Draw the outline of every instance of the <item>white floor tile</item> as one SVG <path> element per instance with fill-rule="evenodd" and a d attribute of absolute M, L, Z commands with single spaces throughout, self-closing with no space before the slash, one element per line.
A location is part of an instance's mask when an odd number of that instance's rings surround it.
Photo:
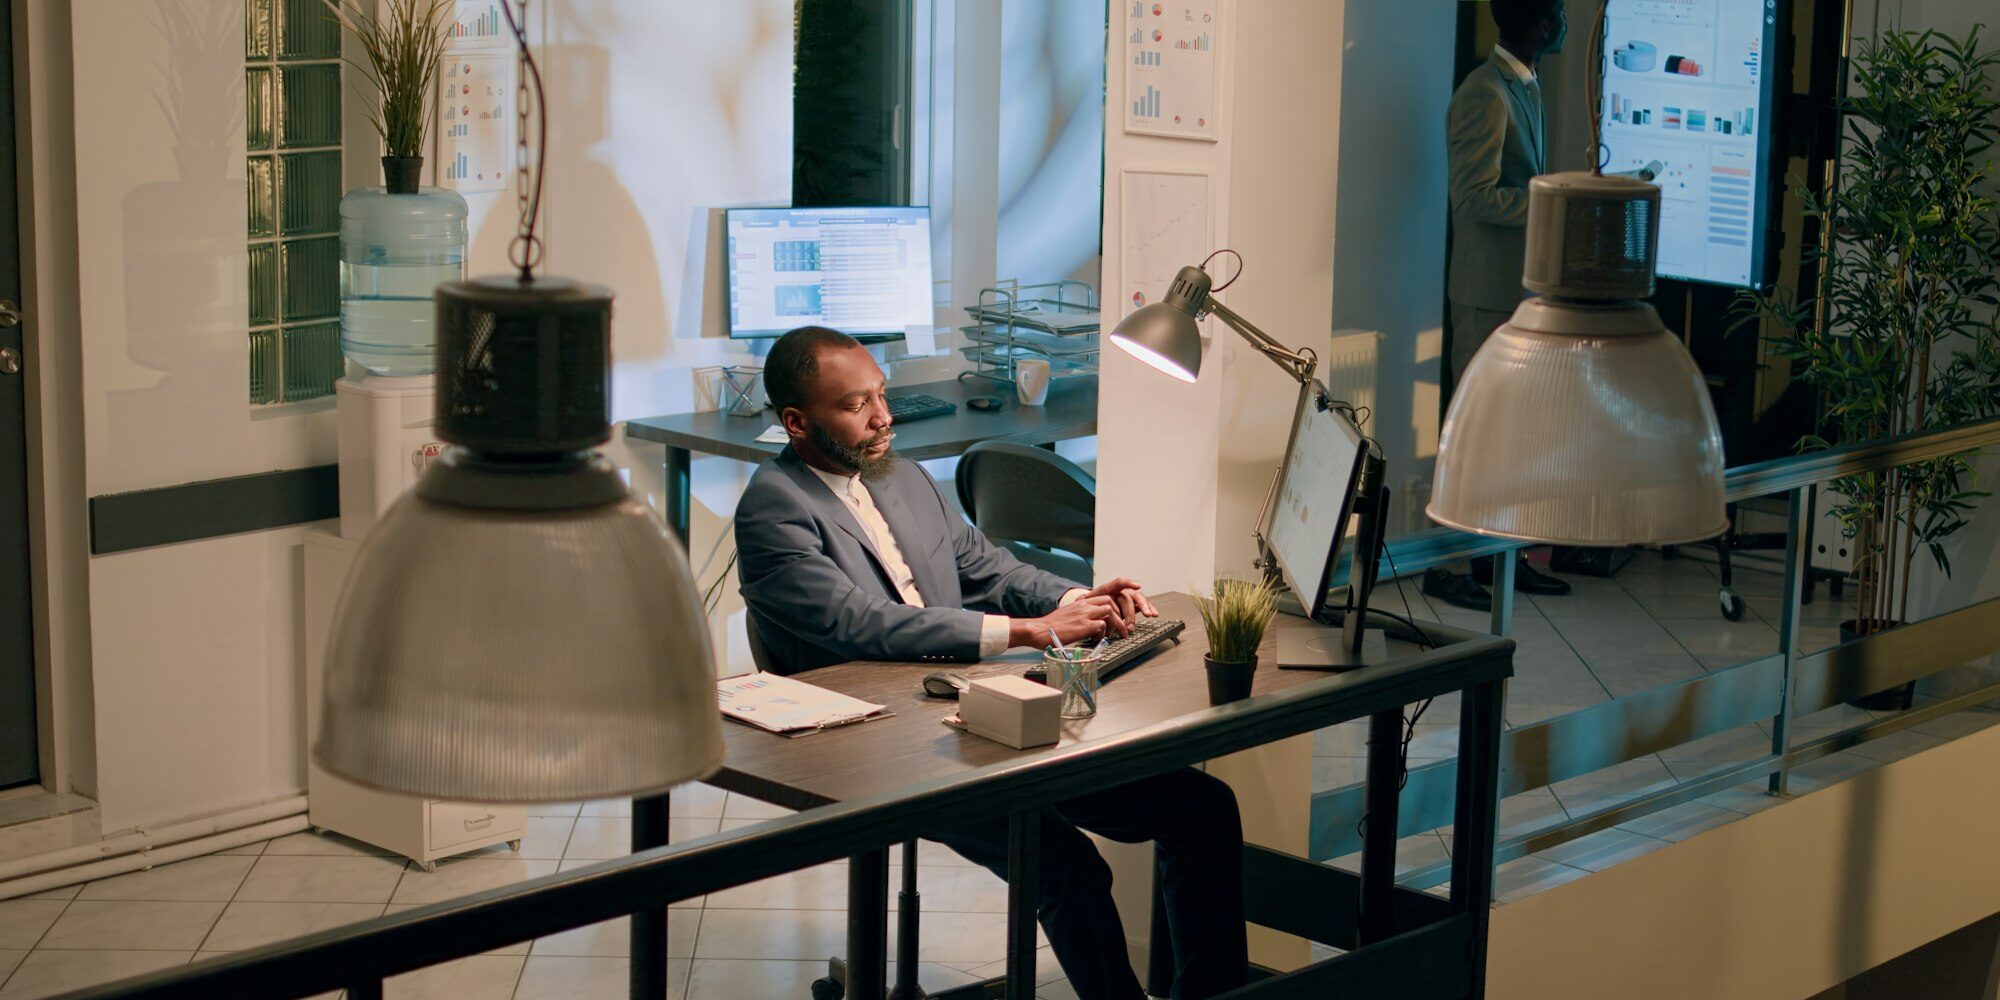
<path fill-rule="evenodd" d="M 1678 842 L 1742 818 L 1742 814 L 1697 801 L 1683 803 L 1655 813 L 1620 824 L 1619 829 L 1670 842 Z"/>
<path fill-rule="evenodd" d="M 255 857 L 263 853 L 269 841 L 257 841 L 252 843 L 222 850 L 215 853 L 222 855 L 238 855 Z"/>
<path fill-rule="evenodd" d="M 257 859 L 251 857 L 213 855 L 193 858 L 94 882 L 83 888 L 78 899 L 191 901 L 228 901 L 233 897 Z"/>
<path fill-rule="evenodd" d="M 539 803 L 527 805 L 527 815 L 531 817 L 560 817 L 575 818 L 579 815 L 582 803 Z"/>
<path fill-rule="evenodd" d="M 531 954 L 538 956 L 588 957 L 609 957 L 624 958 L 630 954 L 630 925 L 628 916 L 537 939 L 533 944 Z M 668 918 L 668 942 L 667 953 L 670 958 L 687 958 L 693 956 L 698 936 L 711 915 L 699 910 L 670 910 Z"/>
<path fill-rule="evenodd" d="M 983 868 L 960 866 L 925 866 L 920 864 L 918 868 L 918 885 L 920 909 L 925 912 L 950 912 L 1005 913 L 1007 906 L 1007 883 Z M 899 864 L 890 867 L 890 910 L 898 909 L 903 868 Z"/>
<path fill-rule="evenodd" d="M 794 811 L 764 802 L 736 793 L 729 793 L 722 816 L 726 819 L 764 819 L 787 815 L 791 815 Z"/>
<path fill-rule="evenodd" d="M 499 956 L 522 956 L 529 953 L 532 942 L 520 941 L 496 947 L 480 954 Z M 426 903 L 391 903 L 383 908 L 383 915 L 390 916 L 409 911 L 419 909 L 432 904 Z"/>
<path fill-rule="evenodd" d="M 628 961 L 621 957 L 575 957 L 530 956 L 524 966 L 513 1000 L 626 1000 L 629 996 Z M 669 999 L 676 1000 L 685 997 L 691 962 L 683 959 L 670 959 L 668 963 Z"/>
<path fill-rule="evenodd" d="M 7 1000 L 32 1000 L 184 964 L 192 957 L 192 951 L 44 951 L 29 954 L 7 980 L 0 993 Z"/>
<path fill-rule="evenodd" d="M 960 964 L 993 962 L 1005 959 L 1005 913 L 974 913 L 924 912 L 920 921 L 919 960 L 925 962 Z M 893 955 L 897 936 L 895 922 L 890 922 L 889 951 Z M 1037 944 L 1045 943 L 1038 929 Z"/>
<path fill-rule="evenodd" d="M 268 853 L 258 858 L 235 898 L 239 900 L 273 902 L 320 902 L 385 903 L 389 901 L 404 873 L 405 861 L 396 858 L 350 857 L 275 856 Z"/>
<path fill-rule="evenodd" d="M 519 849 L 510 848 L 505 842 L 455 856 L 456 859 L 489 858 L 528 860 L 560 860 L 565 849 L 575 820 L 563 817 L 530 817 L 526 819 Z"/>
<path fill-rule="evenodd" d="M 788 873 L 709 895 L 704 907 L 712 909 L 832 910 L 845 910 L 847 903 L 848 867 L 845 863 L 834 863 Z M 893 899 L 896 883 L 892 878 L 890 891 Z"/>
<path fill-rule="evenodd" d="M 1537 852 L 1537 857 L 1593 872 L 1602 871 L 1624 861 L 1638 857 L 1669 845 L 1667 841 L 1614 828 L 1595 832 L 1560 845 Z"/>
<path fill-rule="evenodd" d="M 1499 835 L 1504 838 L 1524 834 L 1565 821 L 1568 816 L 1558 799 L 1546 789 L 1538 789 L 1501 799 L 1499 806 Z"/>
<path fill-rule="evenodd" d="M 1783 804 L 1784 799 L 1770 795 L 1767 790 L 1768 784 L 1764 778 L 1751 782 L 1747 782 L 1695 800 L 1700 803 L 1747 815 L 1756 813 Z"/>
<path fill-rule="evenodd" d="M 495 956 L 481 955 L 457 960 L 388 979 L 384 984 L 384 1000 L 511 1000 L 520 977 L 525 959 L 521 956 Z"/>
<path fill-rule="evenodd" d="M 240 901 L 229 904 L 201 946 L 204 951 L 227 951 L 246 950 L 274 942 L 371 919 L 382 914 L 384 906 L 372 903 L 256 902 Z"/>
<path fill-rule="evenodd" d="M 395 852 L 332 832 L 323 834 L 306 831 L 270 840 L 263 851 L 264 855 L 279 856 L 389 857 L 395 856 Z"/>
<path fill-rule="evenodd" d="M 1038 948 L 1035 966 L 1038 987 L 1064 979 L 1064 975 L 1051 949 L 1045 945 Z M 963 969 L 978 981 L 983 981 L 1002 977 L 1007 973 L 1004 959 L 967 968 Z"/>
<path fill-rule="evenodd" d="M 67 900 L 76 898 L 83 887 L 83 883 L 75 883 L 26 895 L 18 898 L 41 900 Z"/>
<path fill-rule="evenodd" d="M 192 951 L 198 948 L 226 905 L 221 902 L 185 902 L 106 900 L 80 900 L 72 902 L 39 943 L 37 950 L 135 950 Z"/>
<path fill-rule="evenodd" d="M 515 883 L 557 872 L 557 862 L 550 860 L 515 860 L 471 858 L 441 861 L 435 872 L 425 872 L 413 866 L 404 872 L 389 901 L 400 904 L 433 903 Z"/>
<path fill-rule="evenodd" d="M 583 817 L 576 821 L 563 856 L 564 860 L 603 860 L 631 855 L 632 821 L 628 818 L 604 817 Z M 720 821 L 713 818 L 669 818 L 669 843 L 679 843 L 716 833 Z"/>
<path fill-rule="evenodd" d="M 1412 871 L 1449 861 L 1449 853 L 1440 835 L 1432 831 L 1401 838 L 1396 843 L 1396 874 L 1399 878 Z M 1349 872 L 1359 873 L 1363 854 L 1357 851 L 1332 860 L 1328 864 Z"/>
<path fill-rule="evenodd" d="M 1498 903 L 1511 903 L 1570 881 L 1587 876 L 1590 872 L 1531 855 L 1499 865 L 1496 870 L 1495 898 Z"/>
<path fill-rule="evenodd" d="M 1715 671 L 1778 653 L 1778 635 L 1773 627 L 1746 617 L 1733 623 L 1711 612 L 1699 618 L 1660 618 L 1662 626 L 1706 669 Z"/>
<path fill-rule="evenodd" d="M 70 903 L 62 900 L 17 899 L 0 901 L 0 948 L 13 949 L 33 949 Z"/>
<path fill-rule="evenodd" d="M 0 984 L 4 984 L 6 979 L 29 953 L 26 949 L 0 949 Z"/>
<path fill-rule="evenodd" d="M 709 909 L 703 911 L 699 936 L 695 944 L 695 958 L 774 959 L 804 961 L 824 961 L 827 957 L 842 954 L 845 949 L 846 914 L 841 911 L 738 910 Z"/>

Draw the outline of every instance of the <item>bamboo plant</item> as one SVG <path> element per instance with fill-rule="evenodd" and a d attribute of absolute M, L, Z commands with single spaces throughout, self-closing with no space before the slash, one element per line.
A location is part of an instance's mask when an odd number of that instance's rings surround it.
<path fill-rule="evenodd" d="M 1976 27 L 1962 41 L 1934 31 L 1889 33 L 1860 47 L 1848 100 L 1841 180 L 1833 191 L 1808 193 L 1805 210 L 1831 233 L 1830 248 L 1807 251 L 1822 267 L 1816 298 L 1780 290 L 1743 300 L 1748 312 L 1774 322 L 1776 346 L 1794 361 L 1795 377 L 1818 390 L 1823 433 L 1802 439 L 1801 451 L 1889 437 L 1971 421 L 2000 411 L 2000 297 L 2000 207 L 1993 196 L 2000 111 L 1993 85 L 2000 53 L 1981 51 Z M 1831 507 L 1855 553 L 1855 633 L 1866 635 L 1909 620 L 1911 569 L 1923 548 L 1947 576 L 1952 570 L 1944 545 L 1986 493 L 1976 489 L 1972 452 L 1836 480 Z"/>
<path fill-rule="evenodd" d="M 1203 622 L 1210 647 L 1209 659 L 1217 663 L 1248 663 L 1255 657 L 1260 643 L 1277 610 L 1277 592 L 1270 583 L 1225 578 L 1216 580 L 1211 596 L 1195 595 L 1194 600 Z"/>
<path fill-rule="evenodd" d="M 323 0 L 333 18 L 357 38 L 365 54 L 365 61 L 352 61 L 378 93 L 379 101 L 367 110 L 368 119 L 382 137 L 387 158 L 420 158 L 434 105 L 433 92 L 444 50 L 454 25 L 454 0 L 381 0 L 379 8 L 374 0 Z"/>

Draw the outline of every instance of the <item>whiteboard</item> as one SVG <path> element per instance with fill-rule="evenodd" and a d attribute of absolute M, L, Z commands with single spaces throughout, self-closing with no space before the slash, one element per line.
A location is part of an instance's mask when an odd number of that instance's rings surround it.
<path fill-rule="evenodd" d="M 1184 266 L 1199 265 L 1210 249 L 1209 176 L 1195 170 L 1127 170 L 1121 171 L 1121 276 L 1118 288 L 1118 314 L 1122 317 L 1142 306 L 1162 300 L 1176 273 Z"/>

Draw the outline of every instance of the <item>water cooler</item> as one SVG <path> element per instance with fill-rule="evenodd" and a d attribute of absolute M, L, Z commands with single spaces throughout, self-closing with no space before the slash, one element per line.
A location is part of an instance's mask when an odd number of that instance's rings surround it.
<path fill-rule="evenodd" d="M 336 382 L 338 422 L 341 537 L 358 543 L 393 502 L 412 485 L 442 450 L 433 433 L 435 376 L 387 376 L 369 373 Z"/>

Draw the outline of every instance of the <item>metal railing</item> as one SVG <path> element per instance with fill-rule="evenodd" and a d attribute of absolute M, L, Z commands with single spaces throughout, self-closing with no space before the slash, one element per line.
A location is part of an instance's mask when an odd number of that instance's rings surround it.
<path fill-rule="evenodd" d="M 1921 679 L 2000 650 L 2000 599 L 1989 600 L 1810 654 L 1800 650 L 1800 616 L 1809 559 L 1802 542 L 1812 510 L 1810 490 L 1834 478 L 1934 459 L 2000 444 L 2000 418 L 1742 466 L 1727 472 L 1726 497 L 1731 503 L 1781 493 L 1788 501 L 1778 652 L 1701 676 L 1510 730 L 1502 738 L 1502 796 L 1546 786 L 1762 721 L 1771 724 L 1770 751 L 1751 760 L 1728 763 L 1682 782 L 1500 840 L 1494 856 L 1498 864 L 1762 777 L 1773 795 L 1786 794 L 1793 767 L 2000 697 L 1998 683 L 1797 744 L 1793 720 L 1858 697 Z M 1382 564 L 1407 574 L 1521 546 L 1443 529 L 1392 541 Z M 1358 846 L 1350 827 L 1363 808 L 1359 785 L 1314 795 L 1310 856 L 1321 861 L 1350 853 Z M 1410 770 L 1400 813 L 1399 836 L 1433 829 L 1457 762 L 1444 760 Z M 1447 872 L 1435 865 L 1401 875 L 1401 883 L 1419 888 L 1443 882 Z M 1493 632 L 1507 634 L 1512 605 L 1496 590 Z"/>

